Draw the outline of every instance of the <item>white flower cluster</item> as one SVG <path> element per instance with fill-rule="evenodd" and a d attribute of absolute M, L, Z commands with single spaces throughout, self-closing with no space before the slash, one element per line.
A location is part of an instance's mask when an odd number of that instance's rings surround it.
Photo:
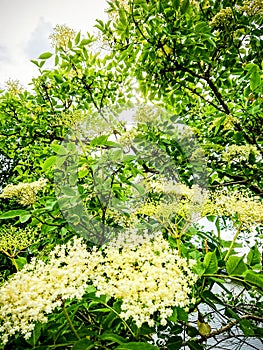
<path fill-rule="evenodd" d="M 37 195 L 38 191 L 45 187 L 47 183 L 47 179 L 40 178 L 40 179 L 31 183 L 20 183 L 16 185 L 10 184 L 7 185 L 3 190 L 0 196 L 0 198 L 14 198 L 21 204 L 25 206 L 34 204 L 37 198 Z"/>
<path fill-rule="evenodd" d="M 243 161 L 247 161 L 249 160 L 249 156 L 252 154 L 258 158 L 259 161 L 260 159 L 260 153 L 255 145 L 245 144 L 247 145 L 233 145 L 227 146 L 225 150 L 222 154 L 222 160 L 226 162 L 233 161 L 238 162 Z"/>
<path fill-rule="evenodd" d="M 42 261 L 34 259 L 21 270 L 11 277 L 0 289 L 0 332 L 3 344 L 7 343 L 9 337 L 18 332 L 22 334 L 26 339 L 29 338 L 36 322 L 46 323 L 47 319 L 46 315 L 62 304 L 64 300 L 76 298 L 81 299 L 87 287 L 88 275 L 94 268 L 96 261 L 92 261 L 84 243 L 79 239 L 74 239 L 74 241 L 62 246 L 57 246 L 52 252 L 50 256 L 50 260 L 47 264 Z"/>
<path fill-rule="evenodd" d="M 120 315 L 125 320 L 132 318 L 139 328 L 145 321 L 152 327 L 154 323 L 153 314 L 159 312 L 161 324 L 165 325 L 168 317 L 172 314 L 172 307 L 177 306 L 186 308 L 194 299 L 190 297 L 192 293 L 192 288 L 198 278 L 190 269 L 196 262 L 184 259 L 171 249 L 168 242 L 162 238 L 162 234 L 150 235 L 140 235 L 134 230 L 119 237 L 100 250 L 88 251 L 83 239 L 76 238 L 64 245 L 58 246 L 52 251 L 48 263 L 34 259 L 21 270 L 11 277 L 0 289 L 0 338 L 3 344 L 7 343 L 10 336 L 20 332 L 27 340 L 31 335 L 35 322 L 44 323 L 48 321 L 47 315 L 63 305 L 63 301 L 82 298 L 91 282 L 97 289 L 97 296 L 107 294 L 122 301 L 122 311 Z"/>
<path fill-rule="evenodd" d="M 104 294 L 108 294 L 123 301 L 121 307 L 122 311 L 120 315 L 125 320 L 132 318 L 139 328 L 146 322 L 150 326 L 154 325 L 153 313 L 159 312 L 160 318 L 161 325 L 166 325 L 168 317 L 172 315 L 174 306 L 185 308 L 195 300 L 188 297 L 192 292 L 192 288 L 197 280 L 197 276 L 191 271 L 191 267 L 195 264 L 195 261 L 187 261 L 187 259 L 181 257 L 170 247 L 168 242 L 163 238 L 161 233 L 151 236 L 147 235 L 129 234 L 124 235 L 103 249 L 103 255 L 101 255 L 101 260 L 92 279 L 98 295 Z"/>

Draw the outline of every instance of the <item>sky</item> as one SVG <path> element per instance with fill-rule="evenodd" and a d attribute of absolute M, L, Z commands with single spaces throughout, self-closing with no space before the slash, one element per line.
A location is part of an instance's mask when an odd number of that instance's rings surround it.
<path fill-rule="evenodd" d="M 60 25 L 65 24 L 73 29 L 77 32 L 81 30 L 82 35 L 88 31 L 94 33 L 95 19 L 108 19 L 105 10 L 107 6 L 106 0 L 0 0 L 0 88 L 5 87 L 5 82 L 9 79 L 16 80 L 18 79 L 25 88 L 34 76 L 38 75 L 37 67 L 29 60 L 38 58 L 41 53 L 52 50 L 49 37 L 54 27 L 58 24 Z"/>

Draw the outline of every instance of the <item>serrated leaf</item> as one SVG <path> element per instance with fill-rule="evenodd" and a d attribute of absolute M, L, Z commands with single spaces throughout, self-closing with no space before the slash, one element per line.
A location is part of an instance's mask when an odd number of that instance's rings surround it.
<path fill-rule="evenodd" d="M 257 246 L 258 245 L 254 245 L 250 250 L 247 256 L 247 263 L 249 266 L 253 266 L 261 263 L 261 254 Z"/>
<path fill-rule="evenodd" d="M 52 55 L 52 53 L 48 52 L 46 52 L 42 54 L 37 58 L 42 59 L 47 59 L 51 57 Z"/>
<path fill-rule="evenodd" d="M 215 251 L 213 252 L 208 252 L 205 256 L 203 264 L 205 268 L 204 274 L 212 274 L 217 272 L 218 268 L 218 261 L 216 256 L 216 252 Z"/>
<path fill-rule="evenodd" d="M 263 275 L 259 273 L 253 272 L 255 271 L 248 270 L 244 275 L 244 279 L 246 282 L 259 287 L 262 289 L 263 289 Z"/>
<path fill-rule="evenodd" d="M 245 263 L 244 262 L 244 257 L 232 256 L 230 256 L 227 261 L 226 264 L 226 268 L 228 275 L 233 276 L 242 276 L 247 269 L 247 267 Z"/>

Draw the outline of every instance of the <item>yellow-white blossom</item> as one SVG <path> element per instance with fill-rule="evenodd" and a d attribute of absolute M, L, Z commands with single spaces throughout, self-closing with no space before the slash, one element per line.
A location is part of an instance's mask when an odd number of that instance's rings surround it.
<path fill-rule="evenodd" d="M 152 235 L 144 234 L 139 235 L 135 230 L 131 230 L 110 243 L 108 247 L 103 247 L 103 253 L 97 252 L 101 254 L 101 261 L 92 277 L 93 283 L 97 290 L 97 295 L 106 294 L 122 300 L 121 311 L 121 317 L 126 320 L 132 318 L 139 328 L 145 322 L 152 326 L 154 325 L 153 315 L 159 312 L 161 325 L 166 325 L 168 316 L 171 316 L 173 307 L 176 306 L 186 308 L 190 305 L 193 300 L 192 296 L 192 288 L 198 277 L 190 270 L 195 263 L 179 256 L 176 251 L 171 249 L 168 242 L 163 238 L 161 233 Z"/>
<path fill-rule="evenodd" d="M 244 145 L 233 145 L 227 146 L 225 150 L 222 154 L 222 160 L 227 162 L 232 161 L 240 162 L 241 161 L 248 161 L 251 154 L 258 157 L 260 156 L 260 152 L 258 150 L 256 146 L 248 144 Z"/>
<path fill-rule="evenodd" d="M 232 20 L 233 16 L 233 13 L 231 8 L 230 7 L 226 7 L 226 8 L 221 9 L 213 18 L 211 22 L 210 21 L 211 26 L 215 27 L 226 26 L 230 24 Z"/>
<path fill-rule="evenodd" d="M 94 249 L 89 252 L 82 238 L 75 238 L 66 244 L 58 246 L 53 250 L 47 263 L 35 258 L 20 271 L 15 274 L 5 283 L 0 288 L 0 335 L 3 344 L 7 343 L 9 338 L 16 333 L 21 333 L 25 338 L 29 338 L 36 322 L 44 323 L 48 321 L 47 315 L 62 305 L 65 300 L 76 299 L 81 299 L 92 281 L 97 290 L 97 295 L 106 294 L 112 297 L 122 300 L 121 312 L 120 317 L 127 319 L 132 318 L 139 328 L 145 321 L 152 327 L 154 323 L 153 314 L 159 312 L 161 324 L 165 325 L 175 306 L 186 308 L 194 301 L 192 290 L 198 277 L 190 270 L 196 262 L 192 260 L 188 261 L 178 255 L 176 251 L 171 249 L 167 241 L 163 239 L 162 234 L 149 235 L 141 234 L 134 230 L 119 236 L 100 250 Z"/>
<path fill-rule="evenodd" d="M 60 47 L 64 49 L 64 50 L 68 48 L 68 46 L 69 42 L 75 38 L 76 32 L 72 29 L 65 25 L 56 25 L 54 29 L 54 31 L 49 37 L 50 40 L 53 47 Z"/>
<path fill-rule="evenodd" d="M 39 180 L 29 183 L 20 183 L 16 185 L 12 184 L 8 184 L 2 191 L 0 198 L 14 198 L 21 204 L 25 206 L 34 204 L 37 198 L 37 195 L 38 191 L 45 187 L 47 183 L 47 179 L 40 178 Z"/>
<path fill-rule="evenodd" d="M 245 192 L 241 191 L 231 191 L 224 190 L 213 193 L 207 201 L 203 208 L 203 215 L 215 215 L 226 216 L 233 219 L 237 216 L 239 222 L 247 229 L 251 229 L 256 226 L 262 224 L 263 220 L 263 206 L 262 202 L 256 197 L 252 198 L 248 196 Z"/>
<path fill-rule="evenodd" d="M 36 232 L 35 228 L 29 227 L 23 228 L 18 228 L 13 226 L 2 227 L 0 234 L 0 252 L 1 252 L 10 257 L 14 257 L 19 254 L 19 252 L 25 249 L 31 245 L 36 242 Z"/>
<path fill-rule="evenodd" d="M 76 299 L 81 299 L 86 290 L 90 272 L 93 270 L 96 263 L 95 257 L 90 260 L 90 254 L 82 240 L 75 238 L 73 241 L 61 246 L 57 246 L 50 254 L 50 260 L 47 264 L 35 258 L 20 271 L 13 275 L 0 289 L 0 332 L 3 344 L 7 342 L 9 337 L 19 332 L 26 338 L 29 338 L 36 322 L 47 323 L 47 315 L 63 304 L 63 300 L 78 298 Z"/>
<path fill-rule="evenodd" d="M 15 80 L 9 79 L 9 80 L 5 82 L 7 92 L 15 96 L 18 95 L 23 92 L 23 88 L 19 80 Z"/>

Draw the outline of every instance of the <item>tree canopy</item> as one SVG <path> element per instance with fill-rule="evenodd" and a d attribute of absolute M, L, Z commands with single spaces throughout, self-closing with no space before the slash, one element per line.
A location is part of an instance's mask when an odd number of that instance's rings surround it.
<path fill-rule="evenodd" d="M 30 89 L 25 89 L 16 81 L 8 81 L 0 96 L 0 307 L 0 349 L 131 349 L 149 350 L 230 348 L 236 349 L 262 348 L 262 228 L 263 214 L 262 195 L 262 107 L 263 101 L 262 66 L 262 1 L 129 0 L 125 1 L 109 1 L 108 22 L 97 21 L 98 36 L 76 33 L 65 25 L 56 27 L 50 37 L 53 48 L 32 61 L 39 69 L 39 77 L 32 79 Z M 46 69 L 46 61 L 53 61 L 53 68 Z"/>

